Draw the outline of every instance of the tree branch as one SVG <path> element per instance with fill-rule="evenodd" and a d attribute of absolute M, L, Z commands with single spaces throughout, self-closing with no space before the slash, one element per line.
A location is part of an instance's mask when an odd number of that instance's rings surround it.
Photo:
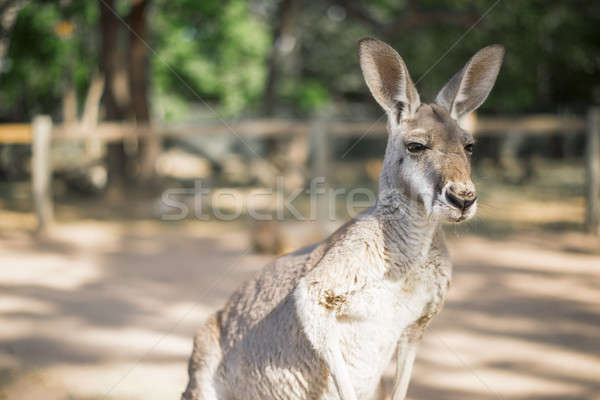
<path fill-rule="evenodd" d="M 419 10 L 415 3 L 409 0 L 407 3 L 407 11 L 405 15 L 390 23 L 383 23 L 373 16 L 368 9 L 359 3 L 348 2 L 341 0 L 330 0 L 330 2 L 344 8 L 349 16 L 362 22 L 368 25 L 376 31 L 384 35 L 390 35 L 402 30 L 420 28 L 440 24 L 463 26 L 469 26 L 475 22 L 481 16 L 476 13 L 459 13 L 445 10 L 425 11 Z"/>

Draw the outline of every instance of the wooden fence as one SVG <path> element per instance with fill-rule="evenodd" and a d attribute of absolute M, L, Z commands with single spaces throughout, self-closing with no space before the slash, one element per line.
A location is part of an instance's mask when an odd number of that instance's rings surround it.
<path fill-rule="evenodd" d="M 0 144 L 31 144 L 33 149 L 32 176 L 34 202 L 40 230 L 44 229 L 52 219 L 50 147 L 51 141 L 65 140 L 72 141 L 86 141 L 92 137 L 96 140 L 105 142 L 122 141 L 125 137 L 172 136 L 205 136 L 236 135 L 241 139 L 268 138 L 284 138 L 297 135 L 313 138 L 315 152 L 313 170 L 316 176 L 325 176 L 330 158 L 328 137 L 353 137 L 386 135 L 386 127 L 384 122 L 350 122 L 319 119 L 311 122 L 276 119 L 260 119 L 237 122 L 228 122 L 220 121 L 190 126 L 147 126 L 113 123 L 103 123 L 89 128 L 82 124 L 60 125 L 53 126 L 49 117 L 41 116 L 35 118 L 32 124 L 8 124 L 0 125 Z M 596 235 L 600 234 L 600 108 L 591 108 L 586 117 L 546 115 L 537 115 L 506 117 L 486 117 L 477 119 L 475 131 L 478 136 L 503 136 L 509 133 L 524 135 L 545 135 L 568 134 L 578 131 L 586 131 L 586 225 L 588 230 Z"/>

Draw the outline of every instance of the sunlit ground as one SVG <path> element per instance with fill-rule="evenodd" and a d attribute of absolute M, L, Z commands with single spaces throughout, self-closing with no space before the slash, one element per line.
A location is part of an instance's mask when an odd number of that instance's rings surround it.
<path fill-rule="evenodd" d="M 71 205 L 58 205 L 58 222 L 49 238 L 37 239 L 30 233 L 36 222 L 31 214 L 18 211 L 1 211 L 0 221 L 0 399 L 177 399 L 186 382 L 186 360 L 190 351 L 193 332 L 210 312 L 220 307 L 234 289 L 272 258 L 251 252 L 247 224 L 241 221 L 225 223 L 193 221 L 168 223 L 151 220 L 81 219 L 82 214 L 94 215 L 99 211 L 83 206 L 75 216 Z M 486 183 L 479 219 L 466 226 L 448 228 L 449 244 L 455 263 L 454 281 L 445 307 L 429 329 L 420 348 L 409 392 L 410 399 L 600 399 L 600 241 L 579 231 L 585 207 L 581 196 L 545 187 L 543 176 L 533 191 L 511 186 L 497 187 Z"/>

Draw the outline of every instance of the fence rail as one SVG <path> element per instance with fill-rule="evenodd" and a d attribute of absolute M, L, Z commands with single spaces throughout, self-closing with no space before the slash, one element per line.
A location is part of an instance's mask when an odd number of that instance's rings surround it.
<path fill-rule="evenodd" d="M 52 140 L 85 140 L 92 136 L 97 140 L 109 142 L 122 140 L 127 137 L 136 136 L 142 138 L 148 136 L 187 136 L 235 134 L 247 138 L 256 138 L 297 135 L 311 135 L 313 127 L 311 121 L 302 121 L 279 119 L 257 119 L 237 122 L 224 122 L 216 121 L 185 126 L 138 125 L 127 123 L 103 123 L 89 128 L 81 124 L 53 125 L 51 136 Z M 475 131 L 479 136 L 504 135 L 508 132 L 516 132 L 528 135 L 554 135 L 566 134 L 586 130 L 586 118 L 575 116 L 558 116 L 548 114 L 508 117 L 481 117 L 477 119 Z M 327 121 L 327 135 L 346 137 L 366 135 L 386 135 L 386 126 L 385 122 Z M 0 144 L 24 144 L 31 143 L 33 139 L 33 124 L 2 124 L 0 128 Z"/>
<path fill-rule="evenodd" d="M 327 142 L 329 137 L 381 136 L 386 134 L 386 124 L 380 121 L 372 122 L 340 121 L 333 120 L 301 121 L 278 119 L 259 119 L 230 122 L 216 121 L 199 124 L 174 126 L 140 125 L 121 123 L 104 123 L 93 126 L 82 124 L 52 125 L 48 118 L 36 117 L 33 124 L 0 124 L 0 144 L 33 144 L 33 164 L 32 180 L 34 184 L 34 200 L 40 228 L 48 224 L 52 214 L 51 210 L 50 187 L 51 173 L 48 153 L 51 141 L 85 141 L 93 138 L 97 141 L 110 142 L 121 141 L 125 138 L 157 136 L 161 137 L 178 136 L 205 136 L 234 135 L 245 138 L 282 138 L 300 135 L 314 138 L 313 143 L 319 143 L 315 148 L 313 172 L 326 174 L 330 157 Z M 579 131 L 586 131 L 586 184 L 587 190 L 585 223 L 589 231 L 600 235 L 600 108 L 591 108 L 586 117 L 568 115 L 560 116 L 545 114 L 505 117 L 481 117 L 476 120 L 473 129 L 477 136 L 504 136 L 508 134 L 535 135 L 567 135 Z"/>

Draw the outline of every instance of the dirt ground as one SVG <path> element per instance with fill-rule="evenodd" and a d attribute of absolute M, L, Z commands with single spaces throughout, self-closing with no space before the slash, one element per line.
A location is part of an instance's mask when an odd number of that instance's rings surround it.
<path fill-rule="evenodd" d="M 77 399 L 177 399 L 186 382 L 186 360 L 190 351 L 193 332 L 210 312 L 217 309 L 241 282 L 251 276 L 272 257 L 250 252 L 247 230 L 242 224 L 192 221 L 174 224 L 155 222 L 81 220 L 57 224 L 49 238 L 37 239 L 26 229 L 14 229 L 10 219 L 19 219 L 21 226 L 34 223 L 27 216 L 2 212 L 0 229 L 0 399 L 30 400 Z M 409 392 L 410 399 L 600 399 L 600 242 L 581 233 L 520 233 L 498 237 L 459 233 L 449 230 L 450 247 L 455 263 L 454 282 L 445 308 L 427 332 L 419 351 Z"/>

